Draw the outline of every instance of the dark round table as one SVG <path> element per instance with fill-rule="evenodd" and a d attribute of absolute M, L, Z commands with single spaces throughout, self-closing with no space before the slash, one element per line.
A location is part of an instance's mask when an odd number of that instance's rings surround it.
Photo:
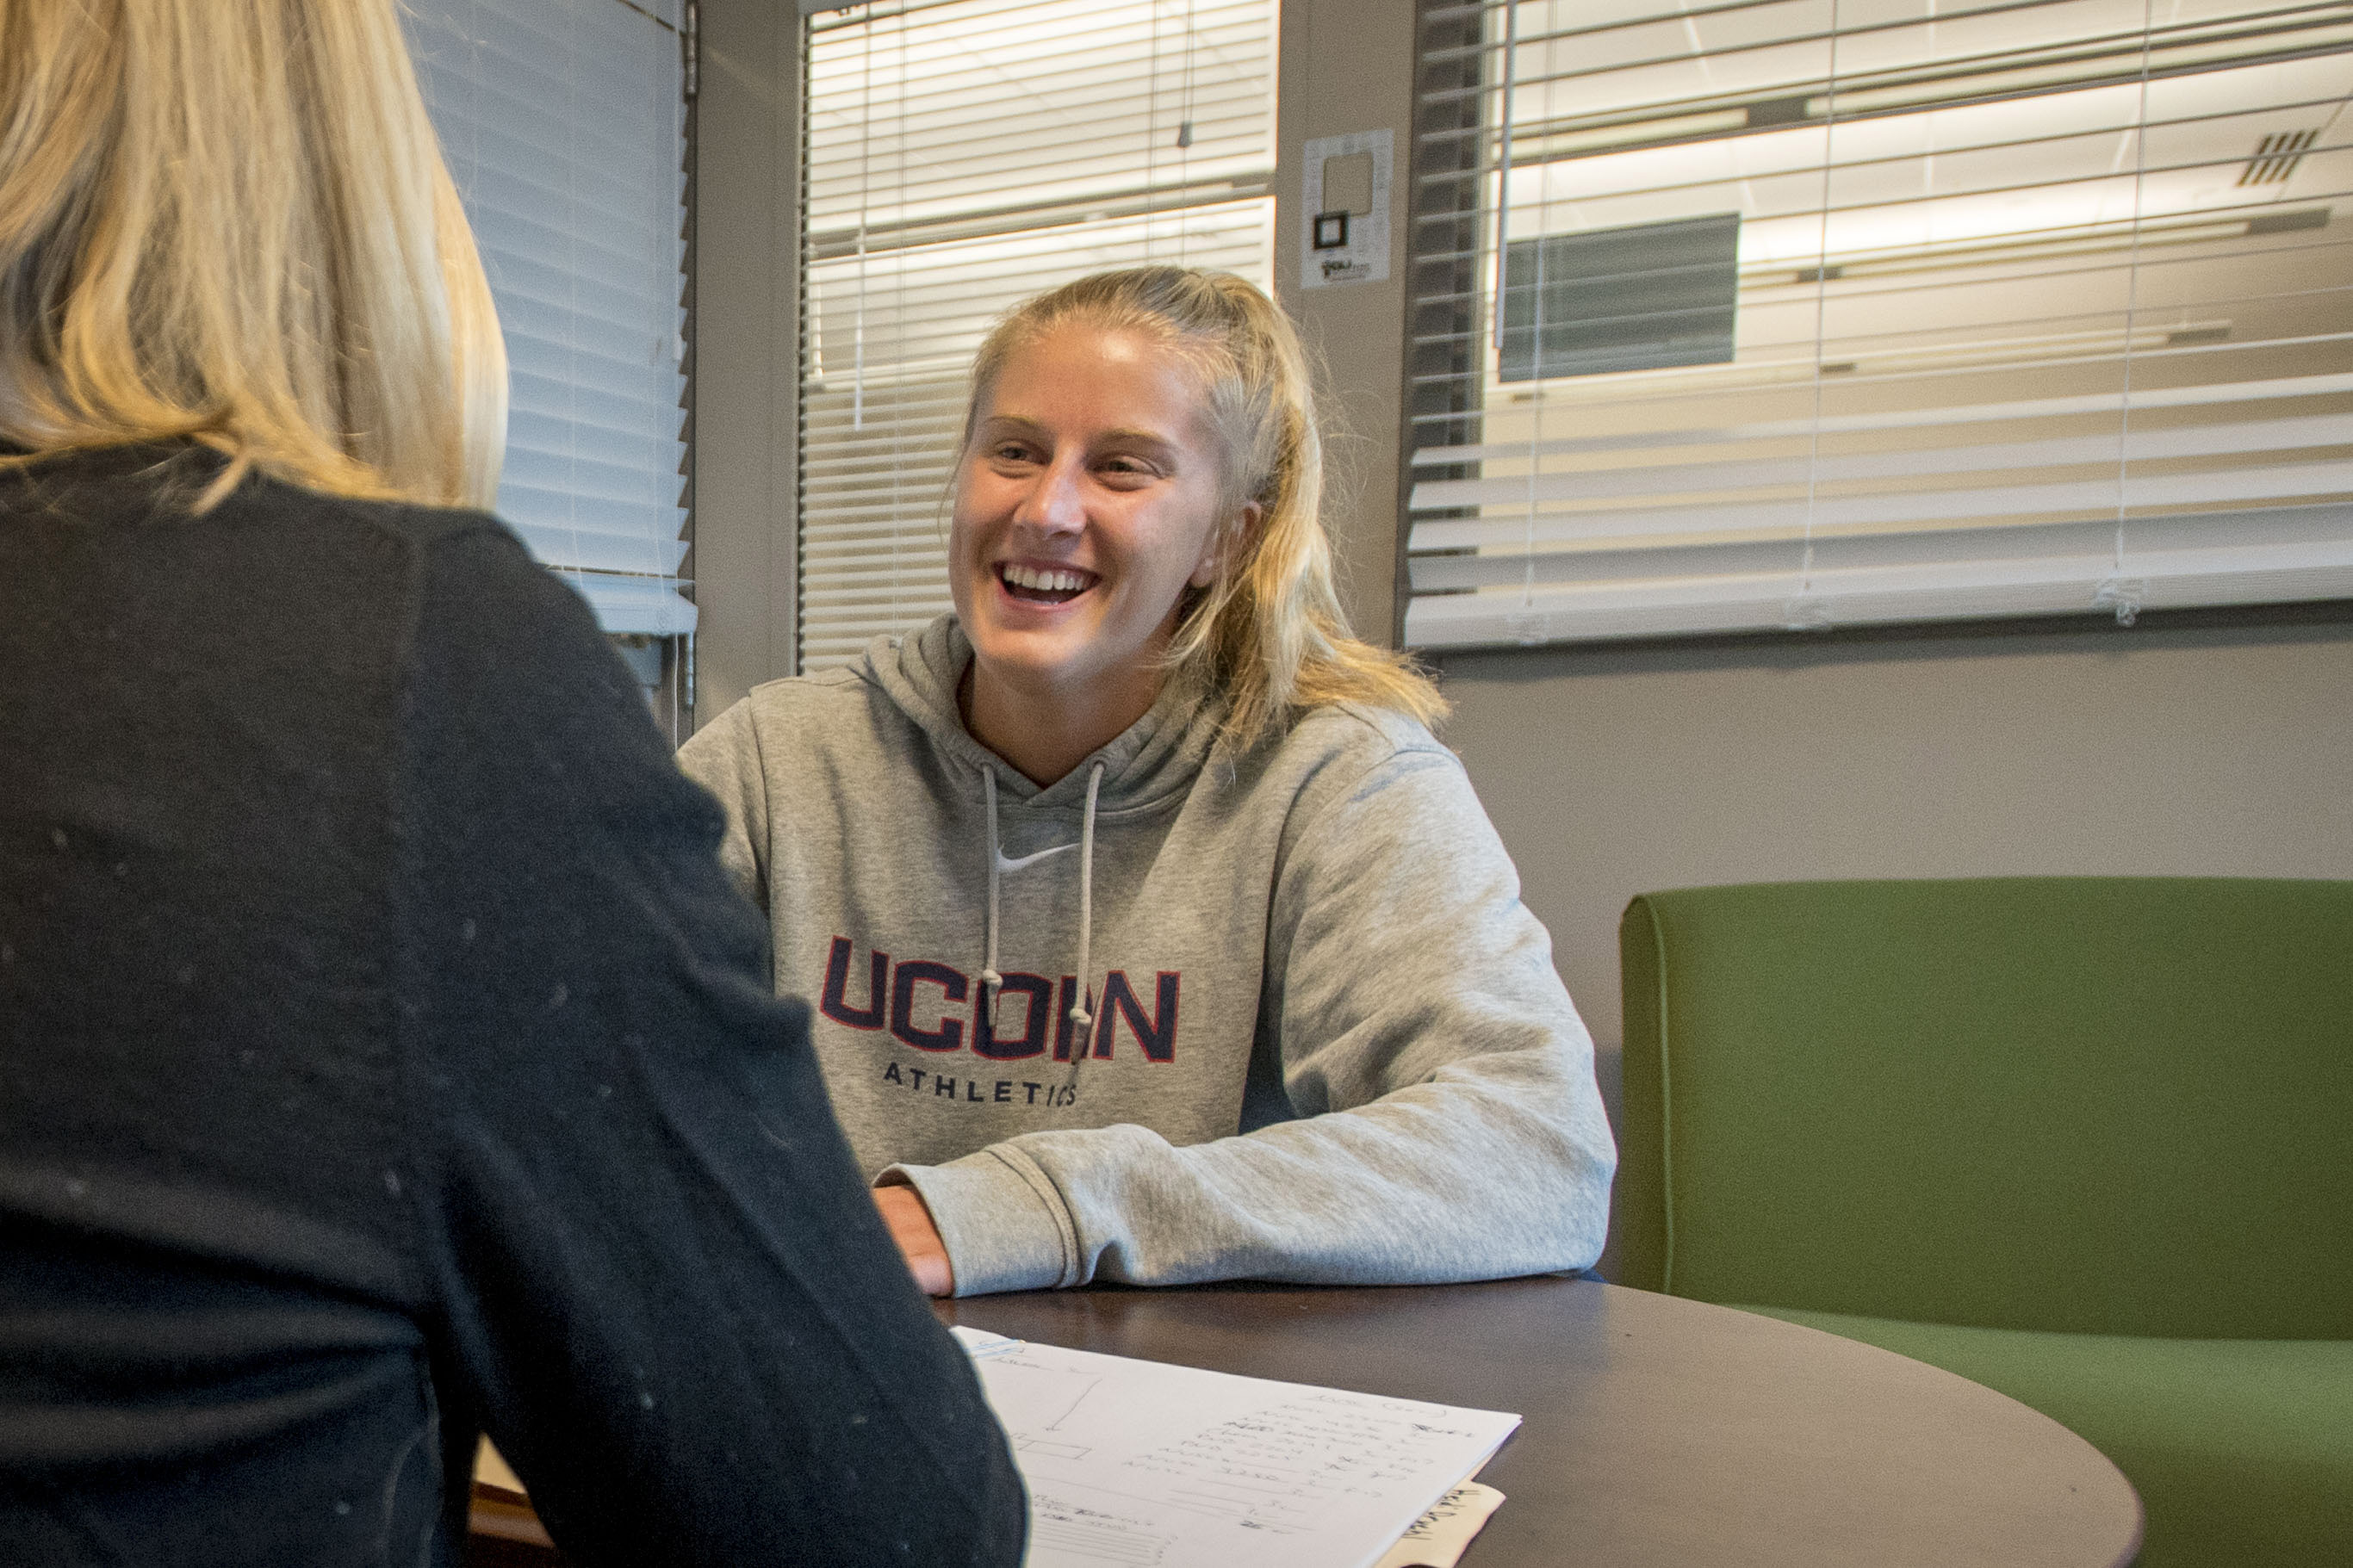
<path fill-rule="evenodd" d="M 1464 1568 L 1563 1568 L 1567 1563 L 1935 1568 L 1947 1564 L 2121 1568 L 2138 1550 L 2141 1513 L 2136 1494 L 2113 1465 L 2083 1439 L 2023 1405 L 1947 1372 L 1861 1343 L 1744 1311 L 1588 1281 L 1548 1278 L 1447 1287 L 1327 1289 L 1236 1285 L 1163 1290 L 1097 1289 L 981 1298 L 937 1303 L 943 1320 L 1055 1345 L 1523 1415 L 1524 1424 L 1480 1475 L 1510 1498 L 1462 1559 Z"/>

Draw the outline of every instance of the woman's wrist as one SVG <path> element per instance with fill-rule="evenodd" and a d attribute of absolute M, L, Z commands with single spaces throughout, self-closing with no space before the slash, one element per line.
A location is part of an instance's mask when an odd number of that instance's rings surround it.
<path fill-rule="evenodd" d="M 954 1295 L 954 1268 L 928 1208 L 920 1194 L 911 1185 L 894 1184 L 872 1188 L 872 1196 L 919 1289 L 934 1298 Z"/>

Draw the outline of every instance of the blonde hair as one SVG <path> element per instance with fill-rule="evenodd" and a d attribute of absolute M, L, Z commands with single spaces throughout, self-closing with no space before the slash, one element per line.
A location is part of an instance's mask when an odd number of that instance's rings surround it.
<path fill-rule="evenodd" d="M 0 435 L 35 454 L 145 440 L 195 439 L 232 459 L 197 509 L 232 489 L 248 469 L 338 495 L 487 506 L 495 494 L 506 416 L 504 351 L 484 274 L 425 109 L 391 0 L 0 0 Z"/>
<path fill-rule="evenodd" d="M 1156 339 L 1182 356 L 1200 380 L 1204 412 L 1224 459 L 1219 574 L 1208 587 L 1188 591 L 1167 657 L 1171 679 L 1198 682 L 1225 699 L 1224 737 L 1244 748 L 1302 709 L 1350 701 L 1435 722 L 1447 710 L 1437 689 L 1409 658 L 1351 637 L 1335 588 L 1331 543 L 1322 517 L 1323 453 L 1308 358 L 1290 321 L 1259 289 L 1234 275 L 1168 266 L 1099 273 L 1039 295 L 1015 309 L 989 335 L 976 354 L 965 427 L 966 447 L 990 386 L 1016 351 L 1067 325 L 1134 332 Z M 1240 518 L 1250 502 L 1261 509 L 1257 526 L 1243 531 Z"/>

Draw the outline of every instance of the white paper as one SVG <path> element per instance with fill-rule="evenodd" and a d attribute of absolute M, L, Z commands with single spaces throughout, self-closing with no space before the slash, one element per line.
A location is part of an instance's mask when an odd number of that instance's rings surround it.
<path fill-rule="evenodd" d="M 1376 1568 L 1453 1568 L 1467 1546 L 1506 1497 L 1500 1490 L 1467 1479 L 1451 1489 L 1419 1519 L 1379 1562 Z"/>
<path fill-rule="evenodd" d="M 1009 1436 L 1032 1502 L 1029 1568 L 1368 1568 L 1461 1478 L 1477 1469 L 1520 1422 L 1517 1416 L 1239 1376 L 1016 1341 L 1013 1349 L 986 1343 L 974 1362 L 991 1405 Z"/>
<path fill-rule="evenodd" d="M 948 1331 L 973 1361 L 979 1361 L 1025 1349 L 1026 1342 L 967 1326 L 955 1325 Z"/>

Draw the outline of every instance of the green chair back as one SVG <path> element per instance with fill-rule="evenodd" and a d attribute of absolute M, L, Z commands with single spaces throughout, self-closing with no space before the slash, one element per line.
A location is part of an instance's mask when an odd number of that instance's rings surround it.
<path fill-rule="evenodd" d="M 2353 1337 L 2353 882 L 2056 878 L 1772 884 L 1658 892 L 1635 899 L 1623 918 L 1625 1121 L 1614 1216 L 1623 1282 L 1698 1299 L 1986 1327 L 2178 1337 L 2323 1339 Z"/>

